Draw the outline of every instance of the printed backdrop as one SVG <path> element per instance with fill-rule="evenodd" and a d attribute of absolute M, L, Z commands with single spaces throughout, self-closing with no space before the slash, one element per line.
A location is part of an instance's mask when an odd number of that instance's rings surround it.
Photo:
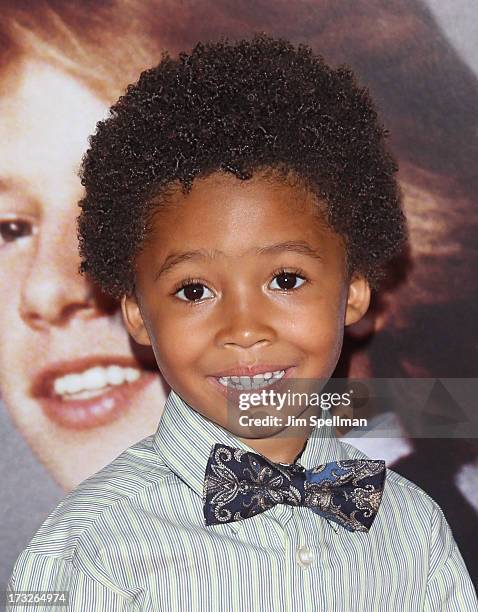
<path fill-rule="evenodd" d="M 20 551 L 64 495 L 135 442 L 155 431 L 168 390 L 154 367 L 152 353 L 130 341 L 122 324 L 119 308 L 79 274 L 75 222 L 82 189 L 76 172 L 94 126 L 124 89 L 144 69 L 158 62 L 165 48 L 172 53 L 190 49 L 197 40 L 243 37 L 259 30 L 309 44 L 331 64 L 348 63 L 375 97 L 400 166 L 399 176 L 410 227 L 410 252 L 394 263 L 388 283 L 364 320 L 347 331 L 344 352 L 336 376 L 395 378 L 475 378 L 477 370 L 477 121 L 478 95 L 476 36 L 478 7 L 474 2 L 399 0 L 183 0 L 0 0 L 0 357 L 2 488 L 0 495 L 1 554 L 0 581 L 5 584 Z M 375 458 L 386 458 L 388 465 L 426 490 L 442 506 L 473 578 L 478 583 L 476 541 L 478 502 L 478 445 L 476 439 L 413 439 L 391 405 L 370 416 L 392 418 L 402 432 L 394 441 L 345 437 Z M 72 400 L 65 393 L 76 389 Z"/>

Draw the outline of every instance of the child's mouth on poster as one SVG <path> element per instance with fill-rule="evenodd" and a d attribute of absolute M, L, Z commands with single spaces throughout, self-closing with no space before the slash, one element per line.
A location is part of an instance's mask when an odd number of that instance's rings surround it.
<path fill-rule="evenodd" d="M 108 355 L 86 357 L 52 363 L 36 375 L 31 386 L 31 396 L 39 402 L 46 416 L 59 426 L 69 429 L 86 430 L 110 423 L 137 404 L 137 397 L 147 385 L 151 384 L 158 376 L 157 372 L 146 370 L 134 358 Z"/>

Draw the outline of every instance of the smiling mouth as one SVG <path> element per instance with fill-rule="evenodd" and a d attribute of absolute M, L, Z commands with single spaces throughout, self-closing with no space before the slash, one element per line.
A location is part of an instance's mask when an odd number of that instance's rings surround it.
<path fill-rule="evenodd" d="M 80 399 L 88 399 L 102 394 L 114 387 L 122 385 L 126 382 L 130 383 L 139 379 L 141 375 L 141 370 L 136 368 L 128 367 L 124 367 L 117 365 L 111 365 L 107 367 L 97 366 L 80 373 L 56 377 L 53 381 L 53 390 L 55 394 L 65 401 L 74 401 Z"/>
<path fill-rule="evenodd" d="M 280 388 L 282 381 L 290 377 L 296 369 L 294 365 L 277 370 L 271 370 L 267 372 L 262 372 L 252 376 L 248 376 L 243 374 L 239 375 L 223 376 L 212 376 L 208 377 L 211 383 L 227 398 L 231 399 L 241 394 L 258 392 L 264 390 L 276 388 Z"/>
<path fill-rule="evenodd" d="M 32 386 L 32 396 L 39 401 L 45 415 L 56 424 L 67 429 L 86 430 L 113 422 L 135 405 L 139 401 L 137 395 L 158 376 L 158 372 L 142 370 L 134 360 L 127 358 L 119 358 L 97 357 L 64 362 L 45 370 L 36 377 Z"/>
<path fill-rule="evenodd" d="M 259 389 L 270 387 L 280 380 L 285 376 L 286 370 L 282 369 L 252 376 L 233 376 L 215 377 L 219 384 L 229 389 L 245 391 L 253 391 Z"/>

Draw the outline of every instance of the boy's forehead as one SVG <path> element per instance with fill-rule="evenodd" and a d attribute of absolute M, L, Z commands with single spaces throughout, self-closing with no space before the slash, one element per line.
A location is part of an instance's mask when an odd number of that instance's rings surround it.
<path fill-rule="evenodd" d="M 204 213 L 206 208 L 212 211 L 214 207 L 219 213 L 221 209 L 227 211 L 234 207 L 243 206 L 249 213 L 255 209 L 259 211 L 272 212 L 271 208 L 278 204 L 287 204 L 291 214 L 295 213 L 299 210 L 316 216 L 319 220 L 323 220 L 325 209 L 324 203 L 319 202 L 315 194 L 297 177 L 291 174 L 285 176 L 268 169 L 256 173 L 249 179 L 240 179 L 230 172 L 218 171 L 194 179 L 189 192 L 185 193 L 178 182 L 171 183 L 158 199 L 158 214 L 173 212 L 177 215 L 183 213 L 186 217 L 195 211 L 189 209 L 189 205 L 202 208 Z"/>
<path fill-rule="evenodd" d="M 194 181 L 188 194 L 183 193 L 179 185 L 169 190 L 166 198 L 158 203 L 157 214 L 154 215 L 150 233 L 145 240 L 151 250 L 160 260 L 188 252 L 188 259 L 214 258 L 225 256 L 235 257 L 263 255 L 287 250 L 313 256 L 319 254 L 326 249 L 343 250 L 343 240 L 328 225 L 313 193 L 300 184 L 276 177 L 257 175 L 248 180 L 242 180 L 229 173 L 216 173 Z"/>

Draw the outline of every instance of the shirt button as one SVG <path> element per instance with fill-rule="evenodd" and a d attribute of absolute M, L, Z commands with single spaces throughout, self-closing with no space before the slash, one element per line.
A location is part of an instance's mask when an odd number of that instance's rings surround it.
<path fill-rule="evenodd" d="M 305 568 L 309 566 L 313 562 L 314 556 L 313 552 L 306 546 L 301 546 L 297 551 L 296 556 L 297 562 L 300 566 Z"/>

